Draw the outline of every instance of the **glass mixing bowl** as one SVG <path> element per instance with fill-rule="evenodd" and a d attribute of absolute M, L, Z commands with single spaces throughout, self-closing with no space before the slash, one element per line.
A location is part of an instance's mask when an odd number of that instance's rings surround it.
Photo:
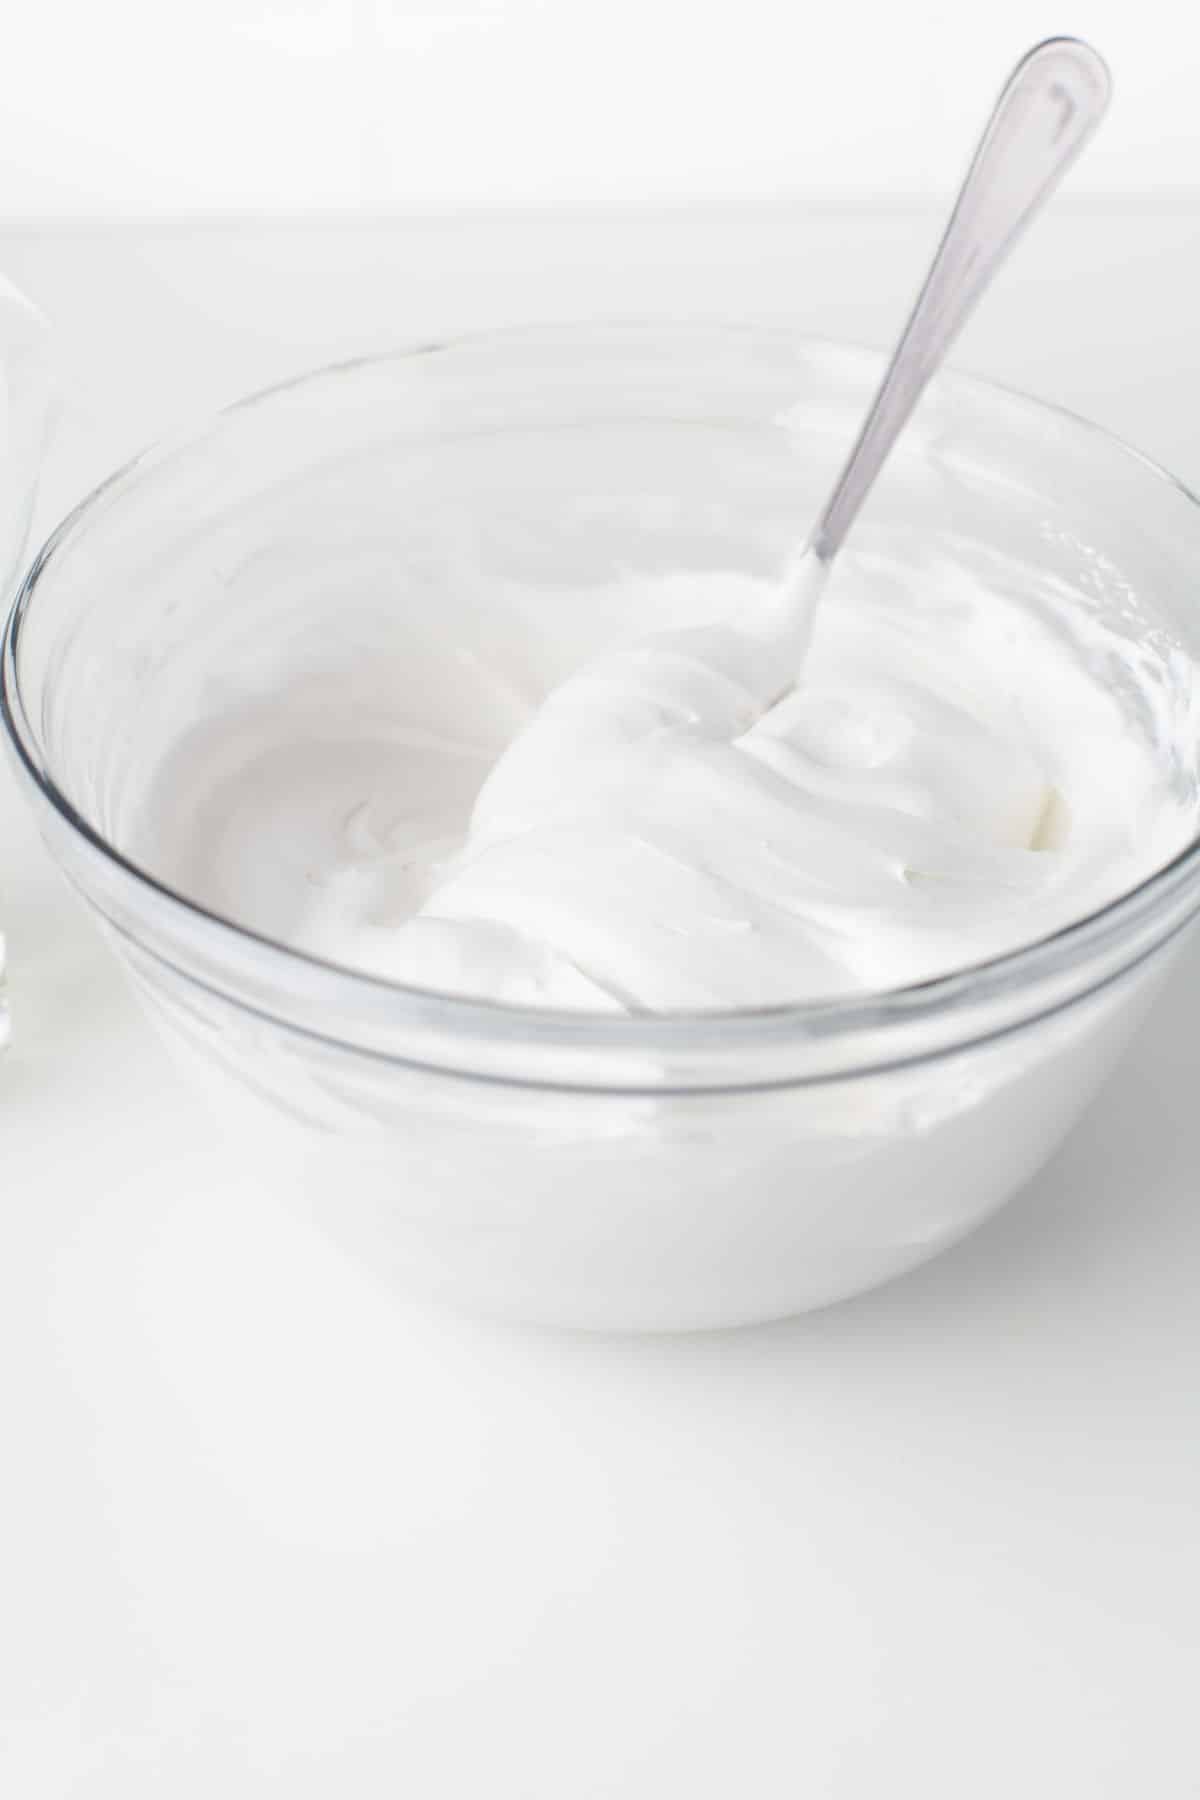
<path fill-rule="evenodd" d="M 613 570 L 773 570 L 826 489 L 881 371 L 877 356 L 755 327 L 626 325 L 503 333 L 330 368 L 253 398 L 117 474 L 65 521 L 32 565 L 6 629 L 0 699 L 19 768 L 52 853 L 98 917 L 169 1042 L 210 1092 L 230 1151 L 380 1270 L 454 1300 L 524 1318 L 598 1328 L 663 1329 L 732 1325 L 803 1311 L 882 1282 L 960 1237 L 1019 1187 L 1055 1148 L 1113 1063 L 1200 901 L 1197 845 L 1095 915 L 1014 954 L 920 986 L 832 1002 L 684 1016 L 611 1017 L 511 1008 L 402 987 L 319 960 L 179 893 L 130 851 L 139 805 L 189 721 L 272 695 L 283 682 L 280 657 L 322 682 L 371 660 L 386 714 L 389 667 L 428 668 L 430 719 L 455 658 L 518 626 L 537 639 L 546 683 L 623 624 L 597 600 Z M 1088 613 L 1093 641 L 1138 654 L 1168 703 L 1178 657 L 1200 657 L 1200 514 L 1192 497 L 1139 456 L 1083 422 L 971 379 L 935 382 L 854 533 L 855 552 L 885 557 L 918 580 L 932 557 L 1005 568 L 1032 598 L 1052 590 Z"/>

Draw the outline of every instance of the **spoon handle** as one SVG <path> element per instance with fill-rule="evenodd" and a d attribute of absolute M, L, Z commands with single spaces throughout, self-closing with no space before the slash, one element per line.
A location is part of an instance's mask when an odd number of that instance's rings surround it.
<path fill-rule="evenodd" d="M 941 243 L 863 427 L 808 543 L 822 565 L 832 561 L 888 454 L 933 373 L 1011 247 L 1074 160 L 1104 113 L 1112 89 L 1106 65 L 1095 51 L 1080 40 L 1066 37 L 1045 40 L 1019 62 L 1002 92 L 970 166 Z"/>

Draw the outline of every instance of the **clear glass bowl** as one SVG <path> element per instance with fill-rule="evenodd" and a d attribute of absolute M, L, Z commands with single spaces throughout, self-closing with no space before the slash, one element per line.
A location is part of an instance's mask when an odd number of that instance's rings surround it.
<path fill-rule="evenodd" d="M 363 658 L 394 660 L 445 658 L 513 627 L 515 607 L 539 639 L 547 684 L 566 666 L 568 635 L 599 644 L 621 623 L 594 603 L 599 579 L 616 568 L 773 569 L 826 488 L 880 372 L 876 356 L 762 328 L 632 324 L 505 333 L 330 368 L 252 399 L 116 475 L 62 525 L 32 566 L 6 630 L 0 693 L 6 727 L 51 852 L 100 918 L 169 1042 L 212 1094 L 229 1148 L 383 1272 L 460 1302 L 527 1318 L 597 1328 L 711 1328 L 786 1315 L 873 1286 L 956 1240 L 1018 1188 L 1054 1149 L 1112 1065 L 1200 901 L 1200 856 L 1195 845 L 1101 912 L 1013 955 L 924 985 L 842 1001 L 725 1013 L 619 1018 L 509 1008 L 405 988 L 322 962 L 192 902 L 131 856 L 132 819 L 187 720 L 280 685 L 279 646 L 322 677 Z M 856 545 L 919 572 L 929 555 L 1003 561 L 1034 597 L 1048 583 L 1161 668 L 1181 650 L 1200 658 L 1200 513 L 1191 495 L 1135 453 L 1083 422 L 974 380 L 935 382 L 855 532 Z"/>

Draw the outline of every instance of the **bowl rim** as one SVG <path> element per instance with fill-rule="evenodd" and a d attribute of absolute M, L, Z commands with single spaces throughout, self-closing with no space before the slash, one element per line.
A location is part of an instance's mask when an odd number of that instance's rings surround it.
<path fill-rule="evenodd" d="M 838 997 L 749 1007 L 676 1009 L 622 1014 L 522 1005 L 405 984 L 312 954 L 214 911 L 170 886 L 124 854 L 84 817 L 54 780 L 25 707 L 18 671 L 22 631 L 46 568 L 65 549 L 102 501 L 200 442 L 233 415 L 268 404 L 293 390 L 368 369 L 519 340 L 609 332 L 696 334 L 726 332 L 787 342 L 801 351 L 882 371 L 887 354 L 869 346 L 796 330 L 777 320 L 629 316 L 523 324 L 462 332 L 325 363 L 252 391 L 179 431 L 154 441 L 103 479 L 71 508 L 35 553 L 9 607 L 0 642 L 0 720 L 19 769 L 57 820 L 137 900 L 168 909 L 222 961 L 221 952 L 254 952 L 285 981 L 290 973 L 348 1004 L 386 1002 L 392 1016 L 499 1045 L 568 1046 L 589 1051 L 730 1050 L 738 1043 L 807 1045 L 928 1022 L 976 1003 L 1007 1000 L 1051 977 L 1077 972 L 1182 893 L 1200 868 L 1200 832 L 1163 864 L 1104 904 L 1029 943 L 932 978 Z M 1118 454 L 1199 510 L 1200 495 L 1145 452 L 1083 415 L 1007 384 L 950 367 L 935 376 L 930 388 L 1013 405 L 1033 418 L 1054 421 Z M 900 1050 L 870 1057 L 872 1071 L 926 1060 Z M 1008 1034 L 1011 1024 L 953 1040 L 956 1048 Z M 1107 985 L 1113 974 L 1102 970 L 1066 1003 Z M 1062 1009 L 1060 1000 L 1022 1016 L 1019 1025 Z M 179 973 L 208 986 L 203 978 L 173 964 Z M 1123 968 L 1143 959 L 1135 946 Z M 221 988 L 225 998 L 261 1010 Z"/>

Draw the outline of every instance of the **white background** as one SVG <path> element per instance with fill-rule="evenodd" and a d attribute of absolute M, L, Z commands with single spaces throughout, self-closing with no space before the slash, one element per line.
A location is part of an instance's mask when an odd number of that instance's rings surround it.
<path fill-rule="evenodd" d="M 1188 1800 L 1200 1793 L 1195 1703 L 1200 1667 L 1200 1119 L 1194 1077 L 1200 958 L 1194 950 L 1103 1098 L 1040 1177 L 975 1238 L 904 1282 L 819 1316 L 722 1338 L 636 1342 L 500 1330 L 405 1305 L 240 1174 L 168 1069 L 105 949 L 45 857 L 6 770 L 0 768 L 0 908 L 12 955 L 15 1044 L 0 1069 L 0 1795 L 23 1800 L 790 1800 Z M 660 6 L 543 7 L 535 57 L 533 7 L 426 10 L 421 26 L 369 9 L 117 4 L 5 18 L 6 103 L 0 110 L 0 264 L 55 323 L 64 399 L 39 511 L 40 529 L 145 439 L 303 366 L 437 330 L 610 313 L 766 315 L 876 343 L 892 334 L 937 230 L 943 197 L 1010 55 L 1048 28 L 1087 28 L 1115 62 L 1119 103 L 1067 196 L 1037 226 L 962 341 L 960 361 L 1095 416 L 1200 484 L 1200 217 L 1190 32 L 1155 6 L 1087 7 L 1085 20 L 1008 7 L 804 9 L 764 4 Z M 313 221 L 310 209 L 423 211 L 423 219 Z M 292 214 L 220 226 L 224 211 Z M 665 80 L 682 94 L 663 125 Z M 717 126 L 736 92 L 738 130 Z M 170 214 L 147 226 L 104 215 Z"/>
<path fill-rule="evenodd" d="M 1057 31 L 1091 36 L 1117 71 L 1120 105 L 1074 180 L 1079 192 L 1150 194 L 1200 186 L 1200 141 L 1194 123 L 1200 56 L 1200 12 L 1178 0 L 1085 0 L 1049 7 L 1041 0 L 851 0 L 328 0 L 8 0 L 0 45 L 4 65 L 0 131 L 0 218 L 406 210 L 701 199 L 720 193 L 853 197 L 945 192 L 1007 67 L 1031 42 Z"/>
<path fill-rule="evenodd" d="M 246 1181 L 168 1069 L 105 949 L 42 853 L 5 769 L 0 769 L 0 905 L 11 946 L 15 1038 L 0 1080 L 0 1793 L 18 1800 L 476 1800 L 1185 1800 L 1200 1792 L 1194 1701 L 1200 1664 L 1200 1115 L 1194 1090 L 1200 956 L 1191 954 L 1114 1083 L 1045 1172 L 973 1240 L 877 1295 L 787 1325 L 704 1340 L 591 1340 L 478 1326 L 407 1305 Z M 433 328 L 594 311 L 764 313 L 877 341 L 895 327 L 937 216 L 804 209 L 785 208 L 371 225 L 0 232 L 0 262 L 56 319 L 68 386 L 40 512 L 44 525 L 142 439 L 289 370 Z M 1108 207 L 1044 218 L 963 339 L 963 361 L 1091 412 L 1200 481 L 1200 375 L 1195 352 L 1200 236 L 1193 208 Z"/>

